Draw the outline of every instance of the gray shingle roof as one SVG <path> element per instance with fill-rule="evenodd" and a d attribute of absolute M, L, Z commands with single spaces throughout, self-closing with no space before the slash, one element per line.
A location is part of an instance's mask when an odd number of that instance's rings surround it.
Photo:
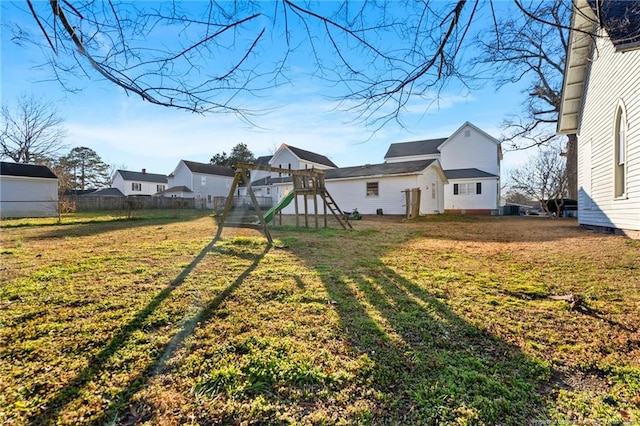
<path fill-rule="evenodd" d="M 292 146 L 286 145 L 296 156 L 303 160 L 309 161 L 315 163 L 325 165 L 331 167 L 337 167 L 337 165 L 330 160 L 330 159 L 323 155 L 318 154 L 298 148 Z"/>
<path fill-rule="evenodd" d="M 109 187 L 111 188 L 107 188 L 99 189 L 93 192 L 87 194 L 83 194 L 83 196 L 105 196 L 120 197 L 124 197 L 125 195 L 117 188 Z"/>
<path fill-rule="evenodd" d="M 388 158 L 421 155 L 431 155 L 440 153 L 437 148 L 448 138 L 436 138 L 438 139 L 433 139 L 396 143 L 392 143 L 384 157 L 385 159 Z"/>
<path fill-rule="evenodd" d="M 225 166 L 215 165 L 190 161 L 182 160 L 191 172 L 198 173 L 214 175 L 227 176 L 233 177 L 236 174 L 232 168 Z"/>
<path fill-rule="evenodd" d="M 158 192 L 161 194 L 164 193 L 181 192 L 185 192 L 189 193 L 193 191 L 186 186 L 182 185 L 180 186 L 171 187 L 163 191 Z"/>
<path fill-rule="evenodd" d="M 292 181 L 293 180 L 289 177 L 272 177 L 268 176 L 251 182 L 251 186 L 266 186 L 274 184 L 279 183 L 290 181 Z"/>
<path fill-rule="evenodd" d="M 268 166 L 270 161 L 272 157 L 272 155 L 267 155 L 269 156 L 262 156 L 258 157 L 254 163 L 255 164 L 259 165 L 263 165 Z"/>
<path fill-rule="evenodd" d="M 352 178 L 373 176 L 382 175 L 392 175 L 416 173 L 420 172 L 426 168 L 436 160 L 429 159 L 427 160 L 421 160 L 402 162 L 377 164 L 331 169 L 325 171 L 325 179 L 331 179 Z"/>
<path fill-rule="evenodd" d="M 485 172 L 475 168 L 468 168 L 466 169 L 454 169 L 444 170 L 447 179 L 453 179 L 476 178 L 496 178 L 499 176 L 489 173 Z"/>
<path fill-rule="evenodd" d="M 601 5 L 599 11 L 594 0 L 590 0 L 589 3 L 596 13 L 601 12 L 601 19 L 602 23 L 615 47 L 620 47 L 632 44 L 640 43 L 640 1 L 607 1 L 597 2 Z"/>
<path fill-rule="evenodd" d="M 52 179 L 57 179 L 57 177 L 48 167 L 41 165 L 37 165 L 18 163 L 0 162 L 0 175 L 24 177 L 32 177 Z"/>
<path fill-rule="evenodd" d="M 157 183 L 167 183 L 168 181 L 167 176 L 162 174 L 148 173 L 130 171 L 122 170 L 117 170 L 117 173 L 119 173 L 125 181 L 137 181 Z"/>

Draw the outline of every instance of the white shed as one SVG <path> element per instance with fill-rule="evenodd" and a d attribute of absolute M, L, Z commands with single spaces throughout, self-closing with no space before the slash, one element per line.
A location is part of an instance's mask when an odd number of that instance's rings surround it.
<path fill-rule="evenodd" d="M 46 166 L 16 163 L 0 162 L 0 217 L 5 218 L 36 217 L 55 217 L 58 213 L 58 180 L 55 174 Z"/>

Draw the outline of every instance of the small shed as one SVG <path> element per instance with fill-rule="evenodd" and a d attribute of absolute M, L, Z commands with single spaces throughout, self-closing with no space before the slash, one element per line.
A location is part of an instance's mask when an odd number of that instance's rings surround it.
<path fill-rule="evenodd" d="M 0 217 L 5 218 L 38 217 L 55 217 L 58 213 L 58 177 L 46 166 L 17 163 L 0 162 Z"/>

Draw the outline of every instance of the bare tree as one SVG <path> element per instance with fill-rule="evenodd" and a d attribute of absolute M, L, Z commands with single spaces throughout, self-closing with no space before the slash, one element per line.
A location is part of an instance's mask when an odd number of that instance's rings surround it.
<path fill-rule="evenodd" d="M 65 132 L 62 126 L 63 120 L 58 114 L 53 104 L 33 97 L 23 96 L 17 100 L 14 110 L 7 105 L 3 105 L 0 114 L 2 120 L 0 138 L 0 157 L 23 163 L 36 163 L 39 159 L 43 159 L 54 156 L 65 148 L 64 142 Z"/>
<path fill-rule="evenodd" d="M 505 15 L 488 34 L 477 38 L 483 53 L 474 61 L 492 68 L 497 76 L 493 83 L 498 87 L 523 81 L 526 82 L 522 110 L 522 114 L 515 114 L 505 119 L 504 124 L 507 134 L 503 136 L 503 141 L 508 143 L 507 149 L 519 150 L 547 144 L 560 139 L 555 132 L 561 105 L 562 86 L 566 54 L 568 46 L 570 18 L 573 6 L 572 2 L 542 2 L 525 9 L 526 13 Z M 566 151 L 569 197 L 577 199 L 577 149 L 575 136 L 570 135 L 566 142 Z"/>
<path fill-rule="evenodd" d="M 291 58 L 303 59 L 314 75 L 332 82 L 344 107 L 378 129 L 390 120 L 399 120 L 414 98 L 425 109 L 438 102 L 443 89 L 450 86 L 458 90 L 475 84 L 475 72 L 463 58 L 466 51 L 475 44 L 477 34 L 494 28 L 493 34 L 500 36 L 503 28 L 496 12 L 499 2 L 472 0 L 432 1 L 295 2 L 288 0 L 273 2 L 132 2 L 50 0 L 42 3 L 28 0 L 24 9 L 36 22 L 40 34 L 29 34 L 23 27 L 14 27 L 13 36 L 16 41 L 40 41 L 48 54 L 57 79 L 69 86 L 69 71 L 90 77 L 97 75 L 152 103 L 196 112 L 223 111 L 247 114 L 246 104 L 239 104 L 241 94 L 258 94 L 291 78 L 290 66 L 299 64 Z M 564 2 L 557 8 L 535 1 L 525 4 L 518 0 L 511 4 L 511 14 L 520 16 L 530 26 L 537 25 L 538 35 L 558 29 L 567 30 L 566 13 L 572 4 Z M 503 49 L 509 44 L 499 40 L 495 47 Z M 519 34 L 515 26 L 506 39 Z M 542 89 L 540 99 L 544 99 L 545 83 L 535 90 Z M 536 106 L 537 116 L 544 116 L 544 111 Z M 526 42 L 536 42 L 536 37 L 529 37 Z M 550 57 L 557 66 L 562 66 L 554 57 Z M 502 60 L 511 53 L 495 57 Z"/>
<path fill-rule="evenodd" d="M 531 199 L 538 201 L 547 214 L 551 217 L 559 217 L 568 189 L 565 157 L 560 155 L 562 150 L 554 144 L 540 147 L 537 155 L 520 168 L 512 171 L 510 176 L 511 184 L 511 189 Z M 555 206 L 555 211 L 551 211 L 551 206 Z"/>

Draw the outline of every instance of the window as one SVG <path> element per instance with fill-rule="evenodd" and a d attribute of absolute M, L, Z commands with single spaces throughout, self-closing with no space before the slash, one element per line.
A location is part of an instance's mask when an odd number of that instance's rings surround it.
<path fill-rule="evenodd" d="M 454 184 L 453 191 L 454 195 L 462 195 L 481 194 L 482 186 L 481 181 L 476 183 L 466 183 Z"/>
<path fill-rule="evenodd" d="M 165 190 L 165 185 L 157 185 L 157 192 L 161 192 Z"/>
<path fill-rule="evenodd" d="M 132 191 L 140 191 L 142 190 L 142 186 L 141 183 L 132 182 Z"/>
<path fill-rule="evenodd" d="M 615 159 L 614 164 L 614 193 L 615 197 L 624 197 L 626 192 L 626 131 L 627 124 L 625 111 L 623 105 L 620 104 L 617 109 L 615 121 L 614 150 L 614 155 Z"/>
<path fill-rule="evenodd" d="M 378 196 L 379 194 L 379 183 L 377 182 L 367 182 L 366 185 L 366 195 L 369 196 Z"/>
<path fill-rule="evenodd" d="M 436 185 L 437 184 L 433 183 L 431 185 L 431 193 L 432 199 L 435 199 L 436 197 Z"/>
<path fill-rule="evenodd" d="M 212 202 L 212 197 L 209 193 L 207 196 L 207 202 L 210 203 Z"/>
<path fill-rule="evenodd" d="M 206 176 L 201 176 L 201 186 L 206 186 L 207 180 Z"/>

